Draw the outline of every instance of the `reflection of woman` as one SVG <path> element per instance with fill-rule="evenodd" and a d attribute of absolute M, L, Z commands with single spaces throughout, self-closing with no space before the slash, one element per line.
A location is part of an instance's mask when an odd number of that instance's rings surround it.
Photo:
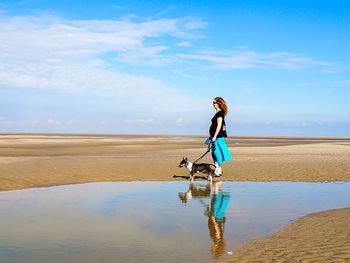
<path fill-rule="evenodd" d="M 225 214 L 230 198 L 230 194 L 226 192 L 222 192 L 221 186 L 221 182 L 214 183 L 215 191 L 213 195 L 211 200 L 211 204 L 208 217 L 208 224 L 210 236 L 213 243 L 211 249 L 211 253 L 214 259 L 218 258 L 224 254 L 226 247 L 224 236 L 224 227 L 226 219 Z"/>
<path fill-rule="evenodd" d="M 212 155 L 213 161 L 216 167 L 215 172 L 215 176 L 222 176 L 222 165 L 223 161 L 232 160 L 229 150 L 226 143 L 225 137 L 227 137 L 225 118 L 228 111 L 228 107 L 226 101 L 220 97 L 216 97 L 213 101 L 213 106 L 216 112 L 215 116 L 211 120 L 211 125 L 209 131 L 211 140 L 215 146 L 212 151 Z"/>

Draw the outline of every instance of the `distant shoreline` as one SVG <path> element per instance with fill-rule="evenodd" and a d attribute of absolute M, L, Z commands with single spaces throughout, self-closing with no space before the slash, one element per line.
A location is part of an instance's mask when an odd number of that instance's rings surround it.
<path fill-rule="evenodd" d="M 207 137 L 207 135 L 193 134 L 131 134 L 133 133 L 128 134 L 106 133 L 76 133 L 54 132 L 0 132 L 0 136 L 26 135 L 31 136 L 83 136 L 106 137 L 118 137 L 122 136 L 139 137 L 196 137 L 200 138 Z M 227 138 L 233 138 L 256 139 L 287 139 L 294 140 L 292 139 L 301 140 L 350 140 L 350 136 L 271 136 L 260 136 L 238 135 L 232 135 Z"/>

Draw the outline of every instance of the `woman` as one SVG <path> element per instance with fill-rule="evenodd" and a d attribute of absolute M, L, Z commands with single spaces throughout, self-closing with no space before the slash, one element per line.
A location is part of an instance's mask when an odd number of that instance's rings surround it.
<path fill-rule="evenodd" d="M 209 130 L 210 138 L 213 143 L 214 147 L 212 149 L 212 155 L 213 161 L 216 167 L 214 174 L 216 176 L 222 176 L 222 165 L 224 161 L 232 160 L 229 150 L 226 143 L 225 137 L 227 137 L 226 128 L 225 117 L 228 111 L 228 107 L 226 101 L 221 97 L 216 97 L 213 101 L 213 106 L 216 112 L 214 116 L 211 120 L 211 125 Z"/>

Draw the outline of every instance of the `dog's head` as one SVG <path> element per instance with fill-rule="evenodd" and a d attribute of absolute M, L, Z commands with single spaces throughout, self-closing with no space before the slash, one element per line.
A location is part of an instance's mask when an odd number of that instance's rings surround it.
<path fill-rule="evenodd" d="M 179 166 L 177 167 L 185 167 L 188 163 L 187 157 L 185 158 L 184 156 L 183 158 L 180 162 Z"/>

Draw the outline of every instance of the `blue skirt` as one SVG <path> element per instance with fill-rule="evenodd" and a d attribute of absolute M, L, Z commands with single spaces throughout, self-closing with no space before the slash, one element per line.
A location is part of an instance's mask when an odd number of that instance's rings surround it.
<path fill-rule="evenodd" d="M 219 139 L 218 137 L 214 143 L 214 148 L 212 151 L 212 157 L 215 163 L 216 161 L 221 166 L 224 161 L 228 161 L 232 160 L 232 157 L 230 153 L 224 137 L 220 137 Z"/>

